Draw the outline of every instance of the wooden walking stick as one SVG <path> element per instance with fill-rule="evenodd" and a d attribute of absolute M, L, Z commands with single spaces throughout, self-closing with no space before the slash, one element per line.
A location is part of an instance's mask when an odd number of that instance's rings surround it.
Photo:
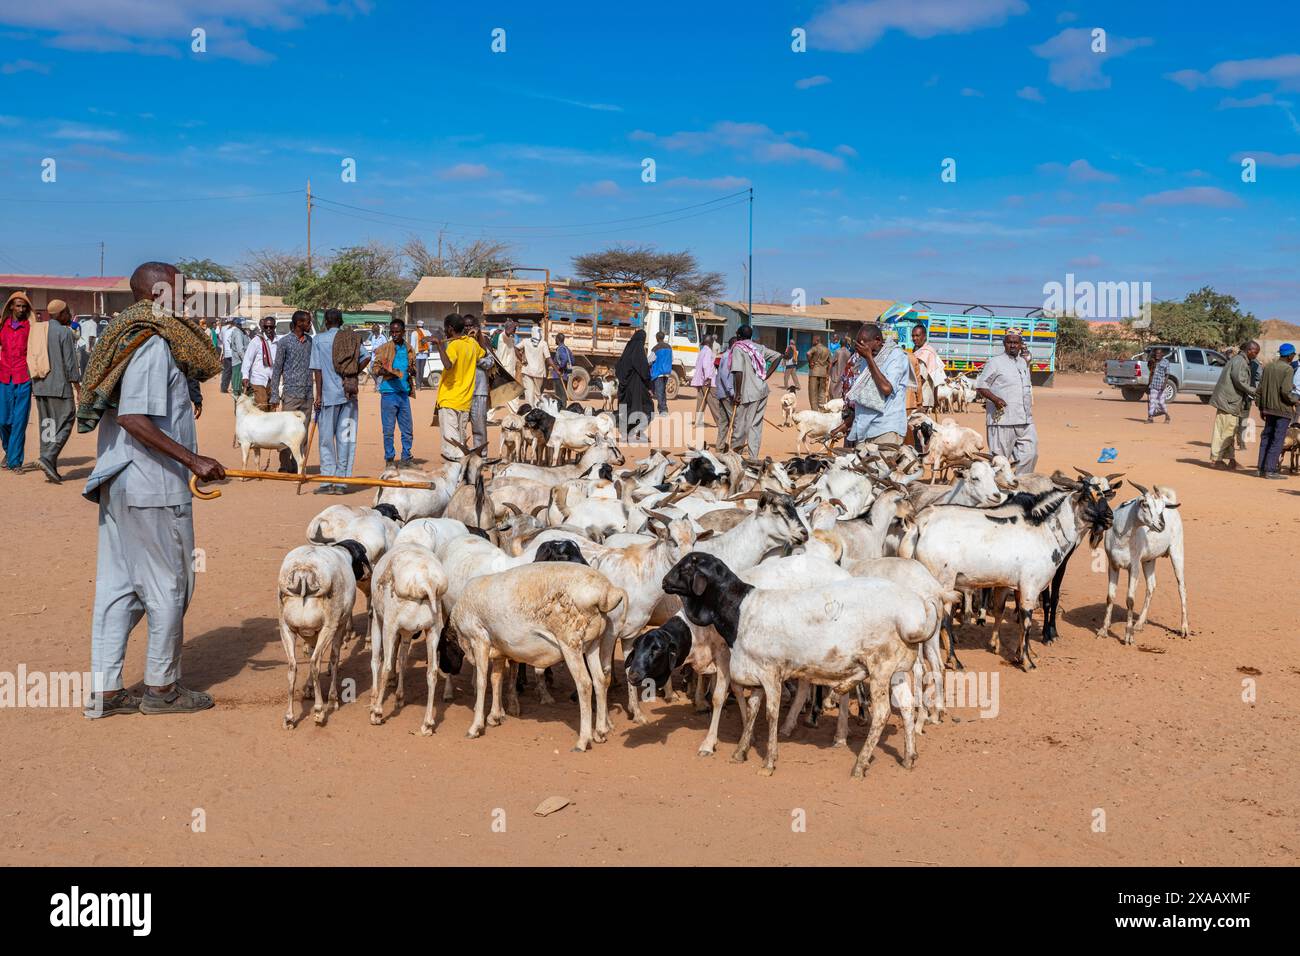
<path fill-rule="evenodd" d="M 378 478 L 334 476 L 327 475 L 309 476 L 302 474 L 284 474 L 273 472 L 268 472 L 226 469 L 227 478 L 233 477 L 251 479 L 293 482 L 298 485 L 307 482 L 320 482 L 368 487 L 390 487 L 429 490 L 435 487 L 434 482 L 410 482 Z M 211 500 L 221 497 L 222 493 L 217 489 L 205 492 L 198 487 L 199 480 L 197 476 L 191 475 L 189 481 L 190 490 L 195 497 L 201 500 Z"/>

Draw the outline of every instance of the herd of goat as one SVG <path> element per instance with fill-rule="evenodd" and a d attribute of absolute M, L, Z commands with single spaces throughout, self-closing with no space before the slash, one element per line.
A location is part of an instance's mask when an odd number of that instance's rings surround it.
<path fill-rule="evenodd" d="M 640 702 L 658 693 L 675 700 L 674 676 L 712 719 L 698 753 L 714 753 L 723 706 L 733 694 L 743 722 L 735 759 L 745 760 L 764 701 L 768 734 L 763 773 L 774 771 L 779 730 L 789 734 L 806 703 L 815 723 L 824 693 L 839 707 L 835 744 L 845 745 L 851 694 L 870 730 L 852 771 L 863 774 L 893 708 L 902 721 L 905 766 L 915 762 L 914 733 L 943 718 L 945 661 L 957 669 L 954 620 L 992 610 L 991 646 L 996 649 L 1005 601 L 1013 596 L 1020 615 L 1014 657 L 1026 670 L 1035 666 L 1029 640 L 1032 615 L 1041 606 L 1043 643 L 1052 639 L 1065 565 L 1081 541 L 1104 552 L 1110 573 L 1103 634 L 1108 632 L 1120 571 L 1129 571 L 1125 644 L 1146 623 L 1159 557 L 1170 557 L 1182 602 L 1181 635 L 1188 636 L 1181 518 L 1173 489 L 1134 485 L 1140 495 L 1112 508 L 1121 476 L 1017 475 L 1006 459 L 984 453 L 981 436 L 947 419 L 913 416 L 916 443 L 895 452 L 866 443 L 849 452 L 798 455 L 783 463 L 705 447 L 676 459 L 657 449 L 631 468 L 616 444 L 611 414 L 544 402 L 504 416 L 498 458 L 477 447 L 432 472 L 390 468 L 383 477 L 429 483 L 427 488 L 380 488 L 372 506 L 329 506 L 309 523 L 306 544 L 287 554 L 279 574 L 280 631 L 288 663 L 289 701 L 283 724 L 294 727 L 298 643 L 307 646 L 314 720 L 321 725 L 338 706 L 339 655 L 350 636 L 358 592 L 366 595 L 371 674 L 370 721 L 381 725 L 390 680 L 400 709 L 411 642 L 422 637 L 427 651 L 427 702 L 421 733 L 434 733 L 437 679 L 450 701 L 453 676 L 471 663 L 476 689 L 471 738 L 517 713 L 529 670 L 542 703 L 551 703 L 551 668 L 563 662 L 572 678 L 581 719 L 576 751 L 605 740 L 613 730 L 607 703 L 616 646 L 621 645 L 629 719 L 645 724 Z M 1138 571 L 1146 580 L 1145 602 L 1134 616 Z M 321 668 L 329 665 L 329 695 L 322 694 Z"/>

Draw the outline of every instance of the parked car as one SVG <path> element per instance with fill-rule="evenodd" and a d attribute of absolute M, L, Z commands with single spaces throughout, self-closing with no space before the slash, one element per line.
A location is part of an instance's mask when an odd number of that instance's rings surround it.
<path fill-rule="evenodd" d="M 1161 344 L 1157 343 L 1126 360 L 1111 360 L 1106 363 L 1104 381 L 1110 386 L 1119 388 L 1124 399 L 1130 401 L 1140 401 L 1146 395 L 1150 378 L 1150 354 L 1157 348 L 1165 350 L 1169 358 L 1169 366 L 1164 393 L 1165 403 L 1172 402 L 1179 392 L 1195 395 L 1207 404 L 1221 372 L 1227 361 L 1227 356 L 1215 350 L 1199 347 Z"/>

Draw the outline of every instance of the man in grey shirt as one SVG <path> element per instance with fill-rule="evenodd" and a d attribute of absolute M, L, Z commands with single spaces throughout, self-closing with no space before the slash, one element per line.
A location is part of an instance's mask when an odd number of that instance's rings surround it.
<path fill-rule="evenodd" d="M 731 350 L 731 371 L 733 376 L 735 401 L 730 448 L 736 451 L 747 445 L 751 457 L 758 458 L 760 453 L 764 413 L 769 394 L 768 379 L 775 364 L 783 358 L 780 353 L 752 341 L 753 326 L 744 325 L 737 328 L 737 339 Z"/>
<path fill-rule="evenodd" d="M 290 332 L 276 340 L 276 352 L 269 390 L 269 399 L 272 405 L 279 404 L 282 411 L 303 411 L 307 423 L 310 423 L 314 401 L 314 378 L 311 371 L 312 339 L 310 332 L 312 321 L 311 313 L 299 309 L 293 314 Z M 280 473 L 295 473 L 297 469 L 293 455 L 283 447 L 280 451 Z M 304 462 L 308 452 L 304 449 Z"/>
<path fill-rule="evenodd" d="M 99 506 L 99 538 L 91 640 L 96 692 L 86 716 L 97 717 L 120 713 L 189 713 L 213 706 L 211 696 L 180 686 L 184 617 L 194 588 L 194 536 L 189 473 L 209 482 L 226 477 L 221 463 L 196 453 L 195 420 L 187 380 L 176 364 L 166 338 L 154 334 L 130 355 L 118 386 L 116 407 L 107 408 L 99 422 L 97 461 L 82 494 Z M 137 267 L 129 283 L 137 301 L 118 320 L 129 324 L 161 305 L 154 300 L 183 301 L 183 280 L 172 265 L 153 262 Z M 124 690 L 122 674 L 129 632 L 147 616 L 148 638 L 143 697 Z M 204 349 L 203 333 L 194 328 L 194 337 Z M 218 357 L 212 355 L 214 374 Z"/>
<path fill-rule="evenodd" d="M 74 421 L 81 377 L 81 364 L 78 353 L 78 341 L 70 329 L 71 313 L 63 300 L 55 299 L 47 304 L 49 372 L 43 377 L 32 381 L 32 395 L 36 399 L 38 410 L 40 453 L 38 464 L 50 482 L 60 484 L 63 480 L 57 469 L 58 458 L 70 435 Z"/>
<path fill-rule="evenodd" d="M 312 338 L 310 369 L 315 383 L 316 393 L 314 406 L 318 425 L 321 475 L 352 476 L 356 451 L 358 404 L 356 398 L 348 399 L 344 391 L 342 380 L 334 366 L 333 355 L 335 340 L 343 323 L 342 312 L 337 309 L 327 309 L 324 314 L 325 331 Z M 347 485 L 327 483 L 319 486 L 315 494 L 346 494 Z"/>
<path fill-rule="evenodd" d="M 986 400 L 986 423 L 989 451 L 995 455 L 1002 455 L 1012 462 L 1016 474 L 1031 474 L 1035 468 L 1038 456 L 1038 440 L 1032 414 L 1032 393 L 1030 372 L 1020 332 L 1009 328 L 1003 336 L 1004 354 L 988 359 L 975 382 L 977 394 Z"/>

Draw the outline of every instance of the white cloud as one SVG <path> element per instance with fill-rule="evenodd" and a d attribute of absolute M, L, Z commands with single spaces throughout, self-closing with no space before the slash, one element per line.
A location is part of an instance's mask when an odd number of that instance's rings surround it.
<path fill-rule="evenodd" d="M 1045 100 L 1042 94 L 1036 87 L 1030 86 L 1025 86 L 1018 90 L 1016 94 L 1018 97 L 1032 102 L 1043 103 Z"/>
<path fill-rule="evenodd" d="M 1085 159 L 1077 159 L 1066 165 L 1056 162 L 1043 163 L 1037 168 L 1041 172 L 1051 174 L 1065 174 L 1068 179 L 1073 182 L 1114 182 L 1119 178 L 1113 174 L 1096 169 Z"/>
<path fill-rule="evenodd" d="M 687 188 L 694 188 L 721 191 L 732 191 L 749 187 L 751 182 L 748 178 L 729 175 L 709 178 L 677 177 L 666 181 L 663 185 Z"/>
<path fill-rule="evenodd" d="M 830 77 L 821 74 L 808 77 L 796 81 L 794 85 L 796 89 L 803 90 L 831 83 Z"/>
<path fill-rule="evenodd" d="M 49 74 L 49 66 L 45 64 L 26 59 L 20 59 L 13 62 L 3 64 L 0 68 L 0 73 L 7 75 L 11 75 L 28 71 L 45 74 Z"/>
<path fill-rule="evenodd" d="M 1049 61 L 1049 79 L 1053 84 L 1072 91 L 1105 89 L 1111 87 L 1111 78 L 1101 71 L 1105 63 L 1139 48 L 1149 46 L 1154 42 L 1151 38 L 1127 38 L 1112 34 L 1106 35 L 1106 52 L 1093 53 L 1091 30 L 1083 28 L 1068 28 L 1031 49 L 1034 54 Z"/>
<path fill-rule="evenodd" d="M 83 124 L 70 122 L 61 124 L 52 135 L 56 138 L 92 142 L 115 142 L 123 139 L 122 134 L 114 130 L 88 126 Z"/>
<path fill-rule="evenodd" d="M 485 164 L 475 163 L 459 163 L 439 172 L 439 178 L 448 181 L 468 181 L 484 179 L 494 174 Z"/>
<path fill-rule="evenodd" d="M 1197 186 L 1171 190 L 1167 190 L 1142 197 L 1143 205 L 1170 206 L 1191 205 L 1218 208 L 1228 208 L 1244 205 L 1243 201 L 1237 196 L 1217 187 Z"/>
<path fill-rule="evenodd" d="M 966 87 L 960 91 L 960 95 L 964 97 L 983 98 L 984 94 L 977 89 Z"/>
<path fill-rule="evenodd" d="M 1205 87 L 1234 88 L 1244 82 L 1261 81 L 1277 81 L 1284 89 L 1300 89 L 1300 54 L 1287 54 L 1273 57 L 1220 62 L 1205 73 L 1190 69 L 1181 70 L 1166 74 L 1166 78 L 1190 90 Z"/>
<path fill-rule="evenodd" d="M 1255 96 L 1245 98 L 1227 97 L 1222 98 L 1217 106 L 1218 110 L 1237 109 L 1245 109 L 1276 105 L 1288 105 L 1279 103 L 1271 93 L 1262 93 Z"/>
<path fill-rule="evenodd" d="M 580 196 L 603 198 L 613 197 L 621 194 L 621 189 L 615 181 L 610 179 L 605 179 L 590 183 L 582 184 L 575 192 Z"/>
<path fill-rule="evenodd" d="M 857 51 L 871 47 L 888 31 L 897 30 L 915 38 L 923 39 L 943 34 L 958 34 L 1002 25 L 1008 17 L 1026 13 L 1030 7 L 1022 0 L 853 0 L 835 4 L 814 17 L 806 27 L 812 45 L 818 48 L 839 51 Z"/>
<path fill-rule="evenodd" d="M 207 30 L 207 55 L 261 63 L 274 58 L 266 51 L 250 43 L 248 32 L 286 32 L 301 29 L 309 18 L 325 15 L 355 16 L 370 13 L 371 0 L 42 0 L 38 3 L 6 4 L 0 8 L 0 23 L 52 34 L 45 42 L 50 46 L 73 50 L 177 57 L 189 53 L 191 32 L 197 26 Z"/>
<path fill-rule="evenodd" d="M 1300 167 L 1300 153 L 1278 154 L 1266 151 L 1243 151 L 1233 154 L 1230 158 L 1233 162 L 1240 164 L 1244 158 L 1254 159 L 1258 166 L 1280 168 L 1293 168 Z"/>
<path fill-rule="evenodd" d="M 842 156 L 814 148 L 797 145 L 790 140 L 806 138 L 806 134 L 798 131 L 779 134 L 762 123 L 727 121 L 716 122 L 706 130 L 679 131 L 663 136 L 642 130 L 635 130 L 629 136 L 632 140 L 656 144 L 669 150 L 702 153 L 717 149 L 728 149 L 761 162 L 790 162 L 805 163 L 829 170 L 839 170 L 845 168 Z"/>

